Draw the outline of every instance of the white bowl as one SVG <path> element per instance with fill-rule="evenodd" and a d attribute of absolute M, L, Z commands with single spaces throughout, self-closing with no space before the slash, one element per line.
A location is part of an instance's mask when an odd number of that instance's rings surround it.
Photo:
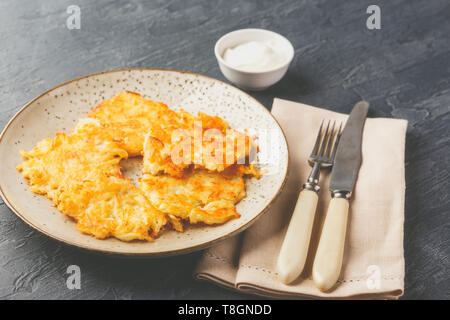
<path fill-rule="evenodd" d="M 290 41 L 280 34 L 268 30 L 260 29 L 241 29 L 226 34 L 219 39 L 216 43 L 214 51 L 221 71 L 226 78 L 241 88 L 252 90 L 263 90 L 279 81 L 285 74 L 294 56 L 294 49 Z M 268 41 L 275 42 L 277 47 L 283 52 L 285 61 L 279 66 L 269 70 L 263 71 L 246 71 L 240 70 L 232 66 L 223 59 L 223 55 L 226 49 L 231 48 L 249 41 Z"/>

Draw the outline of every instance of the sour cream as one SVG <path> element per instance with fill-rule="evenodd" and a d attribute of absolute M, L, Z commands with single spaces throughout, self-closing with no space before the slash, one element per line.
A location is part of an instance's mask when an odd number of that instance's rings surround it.
<path fill-rule="evenodd" d="M 250 41 L 238 45 L 232 48 L 226 49 L 222 58 L 232 67 L 243 71 L 256 72 L 264 72 L 281 66 L 286 61 L 286 57 L 276 45 L 273 41 L 267 42 Z"/>

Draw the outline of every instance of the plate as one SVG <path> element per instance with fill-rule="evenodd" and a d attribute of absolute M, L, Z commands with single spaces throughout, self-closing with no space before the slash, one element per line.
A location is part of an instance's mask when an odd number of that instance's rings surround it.
<path fill-rule="evenodd" d="M 162 69 L 126 69 L 115 70 L 89 75 L 69 81 L 45 92 L 24 106 L 7 124 L 0 137 L 0 192 L 4 201 L 12 211 L 33 228 L 55 239 L 70 245 L 105 253 L 144 256 L 160 256 L 184 253 L 205 248 L 219 241 L 237 234 L 255 222 L 269 207 L 281 190 L 285 182 L 288 168 L 288 149 L 285 137 L 279 125 L 268 110 L 251 96 L 232 86 L 212 78 L 197 74 L 181 71 Z M 125 242 L 112 238 L 101 240 L 79 232 L 73 221 L 58 211 L 45 196 L 35 194 L 30 191 L 24 178 L 15 168 L 22 160 L 19 154 L 19 149 L 29 150 L 41 139 L 52 137 L 58 132 L 70 133 L 75 124 L 100 102 L 126 90 L 140 93 L 146 98 L 163 102 L 175 110 L 181 107 L 194 114 L 200 111 L 219 116 L 228 121 L 231 127 L 238 129 L 248 128 L 249 132 L 258 136 L 258 144 L 260 148 L 258 163 L 266 173 L 260 179 L 252 178 L 246 181 L 247 197 L 237 204 L 236 208 L 242 217 L 217 226 L 189 225 L 182 234 L 172 230 L 164 231 L 154 242 Z M 142 161 L 138 159 L 123 160 L 124 175 L 136 180 L 140 175 Z"/>

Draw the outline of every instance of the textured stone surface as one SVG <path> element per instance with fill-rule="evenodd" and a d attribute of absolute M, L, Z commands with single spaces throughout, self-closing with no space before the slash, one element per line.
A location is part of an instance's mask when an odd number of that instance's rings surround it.
<path fill-rule="evenodd" d="M 62 1 L 21 1 L 5 0 L 0 2 L 0 112 L 0 124 L 2 128 L 18 109 L 35 96 L 59 83 L 90 73 L 125 67 L 167 67 L 201 73 L 223 80 L 213 54 L 214 42 L 225 33 L 238 28 L 259 27 L 280 32 L 292 41 L 296 55 L 287 76 L 279 83 L 266 91 L 251 94 L 269 108 L 275 96 L 343 112 L 349 112 L 353 104 L 362 98 L 371 102 L 370 116 L 404 118 L 409 120 L 406 157 L 407 188 L 406 193 L 405 232 L 406 277 L 405 298 L 450 298 L 450 264 L 449 179 L 450 149 L 449 145 L 450 97 L 450 26 L 448 1 L 319 1 L 315 0 L 293 1 L 92 1 L 84 0 Z M 0 298 L 102 299 L 161 298 L 216 298 L 221 299 L 250 297 L 207 284 L 194 281 L 191 274 L 199 253 L 158 260 L 135 260 L 98 256 L 61 245 L 32 230 L 16 217 L 0 199 Z M 71 264 L 80 265 L 82 273 L 82 290 L 66 289 L 66 267 Z M 381 8 L 381 30 L 367 30 L 366 25 L 366 7 L 377 3 Z M 81 6 L 81 30 L 66 29 L 66 7 L 73 4 Z"/>

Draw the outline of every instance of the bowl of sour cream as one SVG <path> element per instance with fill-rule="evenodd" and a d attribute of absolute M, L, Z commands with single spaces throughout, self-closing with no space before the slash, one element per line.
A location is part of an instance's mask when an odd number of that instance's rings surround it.
<path fill-rule="evenodd" d="M 227 79 L 243 89 L 254 90 L 263 90 L 279 81 L 285 74 L 294 56 L 294 49 L 289 40 L 277 33 L 268 30 L 260 29 L 241 29 L 226 34 L 217 41 L 214 51 L 221 71 Z"/>

